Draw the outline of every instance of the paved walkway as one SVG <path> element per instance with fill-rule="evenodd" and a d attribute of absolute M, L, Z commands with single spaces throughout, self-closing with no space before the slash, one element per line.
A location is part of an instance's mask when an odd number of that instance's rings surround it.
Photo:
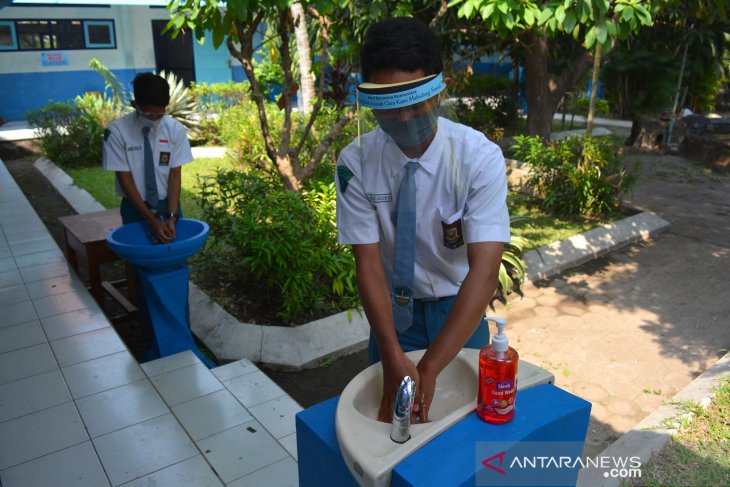
<path fill-rule="evenodd" d="M 556 376 L 557 385 L 594 403 L 585 453 L 594 456 L 639 422 L 714 363 L 730 348 L 730 301 L 727 286 L 730 269 L 730 177 L 706 174 L 698 167 L 678 157 L 641 157 L 641 176 L 629 203 L 654 212 L 672 224 L 652 242 L 633 246 L 550 280 L 526 287 L 524 299 L 511 299 L 507 307 L 497 311 L 511 319 L 508 331 L 511 341 L 523 358 L 552 371 Z"/>
<path fill-rule="evenodd" d="M 67 262 L 64 256 L 0 160 L 0 483 L 5 487 L 53 486 L 60 487 L 82 487 L 162 485 L 179 487 L 283 485 L 297 486 L 296 441 L 294 415 L 302 408 L 247 359 L 209 370 L 190 351 L 139 365 Z"/>

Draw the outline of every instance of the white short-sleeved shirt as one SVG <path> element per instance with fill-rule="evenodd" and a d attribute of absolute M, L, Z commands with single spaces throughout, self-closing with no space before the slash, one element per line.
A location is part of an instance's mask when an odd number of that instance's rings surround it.
<path fill-rule="evenodd" d="M 343 244 L 364 244 L 380 242 L 383 262 L 389 287 L 391 282 L 394 253 L 395 229 L 392 219 L 400 183 L 405 174 L 405 166 L 409 159 L 421 163 L 415 174 L 416 192 L 416 238 L 414 288 L 414 298 L 429 298 L 455 295 L 468 271 L 466 244 L 477 242 L 510 242 L 509 216 L 506 203 L 507 187 L 505 162 L 500 148 L 478 131 L 439 117 L 437 132 L 427 151 L 418 159 L 411 159 L 404 155 L 390 136 L 379 128 L 350 143 L 339 155 L 336 172 L 338 241 Z"/>
<path fill-rule="evenodd" d="M 130 113 L 112 122 L 106 130 L 103 151 L 103 168 L 112 171 L 131 172 L 136 187 L 143 199 L 145 194 L 144 147 L 144 137 L 142 133 L 142 126 L 137 118 L 136 113 Z M 150 139 L 155 166 L 156 179 L 158 195 L 161 200 L 167 198 L 168 181 L 170 169 L 181 166 L 194 160 L 184 126 L 178 121 L 171 117 L 164 115 L 160 120 L 155 129 L 150 132 Z M 116 190 L 118 194 L 126 197 L 117 179 Z"/>

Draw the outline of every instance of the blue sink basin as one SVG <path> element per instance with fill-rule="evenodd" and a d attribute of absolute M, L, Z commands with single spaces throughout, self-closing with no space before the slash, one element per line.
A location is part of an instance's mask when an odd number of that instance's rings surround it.
<path fill-rule="evenodd" d="M 209 226 L 204 222 L 198 220 L 182 218 L 178 221 L 176 227 L 176 239 L 170 243 L 158 244 L 151 241 L 147 234 L 147 222 L 140 222 L 127 224 L 117 228 L 110 232 L 107 237 L 107 242 L 112 251 L 120 257 L 135 266 L 141 267 L 151 272 L 159 272 L 184 264 L 187 258 L 195 254 L 201 247 L 209 235 Z"/>

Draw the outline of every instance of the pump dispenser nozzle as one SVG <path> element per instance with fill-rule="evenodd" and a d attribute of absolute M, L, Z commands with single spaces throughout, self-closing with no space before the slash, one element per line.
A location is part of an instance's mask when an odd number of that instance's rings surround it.
<path fill-rule="evenodd" d="M 498 333 L 491 338 L 491 344 L 494 350 L 498 352 L 504 352 L 508 350 L 508 339 L 504 332 L 504 328 L 506 327 L 507 321 L 506 319 L 498 317 L 486 317 L 486 321 L 493 321 L 496 325 L 498 329 Z"/>

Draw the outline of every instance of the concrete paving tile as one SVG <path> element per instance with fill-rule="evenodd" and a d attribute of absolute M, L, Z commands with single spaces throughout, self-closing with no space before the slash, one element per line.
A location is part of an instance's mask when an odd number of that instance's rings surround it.
<path fill-rule="evenodd" d="M 0 472 L 4 487 L 58 486 L 89 487 L 104 487 L 110 485 L 91 443 L 87 441 L 79 444 L 21 464 Z"/>
<path fill-rule="evenodd" d="M 298 460 L 296 433 L 294 433 L 279 439 L 278 438 L 278 442 L 283 446 L 295 460 Z"/>
<path fill-rule="evenodd" d="M 232 427 L 248 422 L 254 419 L 249 413 L 233 396 L 228 390 L 222 389 L 183 403 L 172 408 L 172 411 L 191 437 L 196 441 L 221 432 Z"/>
<path fill-rule="evenodd" d="M 0 288 L 22 284 L 23 282 L 22 277 L 19 271 L 13 267 L 12 269 L 4 271 L 0 271 Z M 0 260 L 7 258 L 0 255 Z"/>
<path fill-rule="evenodd" d="M 227 487 L 255 487 L 267 485 L 275 485 L 278 487 L 296 487 L 299 485 L 297 464 L 292 458 L 286 458 L 268 466 L 263 468 L 241 478 L 229 483 Z"/>
<path fill-rule="evenodd" d="M 52 341 L 50 343 L 58 362 L 59 366 L 63 367 L 124 351 L 126 350 L 125 345 L 112 327 L 106 327 L 101 329 Z"/>
<path fill-rule="evenodd" d="M 76 399 L 131 383 L 146 378 L 135 359 L 126 350 L 121 352 L 62 368 L 65 379 L 72 394 Z"/>
<path fill-rule="evenodd" d="M 42 343 L 36 345 L 0 354 L 0 384 L 4 384 L 10 382 L 57 369 L 58 367 L 56 360 L 48 343 Z"/>
<path fill-rule="evenodd" d="M 193 365 L 150 377 L 150 379 L 160 393 L 163 398 L 170 407 L 174 406 L 224 388 L 223 384 L 215 378 L 207 367 L 203 363 L 198 363 Z"/>
<path fill-rule="evenodd" d="M 83 442 L 89 439 L 80 417 L 73 402 L 68 402 L 63 404 L 0 423 L 0 470 L 2 470 Z"/>
<path fill-rule="evenodd" d="M 289 396 L 283 396 L 249 408 L 250 413 L 254 416 L 259 423 L 263 425 L 274 438 L 280 439 L 291 434 L 295 433 L 295 415 L 302 410 L 301 406 Z"/>
<path fill-rule="evenodd" d="M 115 486 L 152 473 L 198 455 L 198 451 L 177 422 L 171 414 L 166 414 L 92 440 L 104 468 L 111 482 Z"/>
<path fill-rule="evenodd" d="M 169 410 L 155 389 L 146 378 L 132 383 L 85 397 L 76 401 L 77 407 L 89 433 L 92 438 L 104 435 L 165 414 L 169 413 Z"/>
<path fill-rule="evenodd" d="M 4 317 L 0 323 L 0 328 L 3 327 L 31 321 L 39 319 L 32 302 L 28 300 L 22 302 L 6 305 L 0 307 L 0 316 Z"/>
<path fill-rule="evenodd" d="M 285 458 L 290 458 L 288 452 L 259 424 L 255 421 L 251 421 L 199 441 L 198 445 L 208 460 L 218 473 L 222 480 L 227 483 L 245 476 Z"/>
<path fill-rule="evenodd" d="M 136 480 L 124 484 L 120 487 L 162 487 L 166 486 L 183 487 L 222 487 L 223 484 L 200 454 L 199 455 L 150 474 Z"/>
<path fill-rule="evenodd" d="M 59 370 L 51 371 L 23 379 L 0 385 L 0 422 L 12 419 L 71 401 L 71 396 Z"/>
<path fill-rule="evenodd" d="M 11 351 L 46 342 L 47 340 L 39 321 L 35 320 L 30 322 L 21 323 L 14 325 L 4 327 L 0 327 L 0 354 Z"/>

